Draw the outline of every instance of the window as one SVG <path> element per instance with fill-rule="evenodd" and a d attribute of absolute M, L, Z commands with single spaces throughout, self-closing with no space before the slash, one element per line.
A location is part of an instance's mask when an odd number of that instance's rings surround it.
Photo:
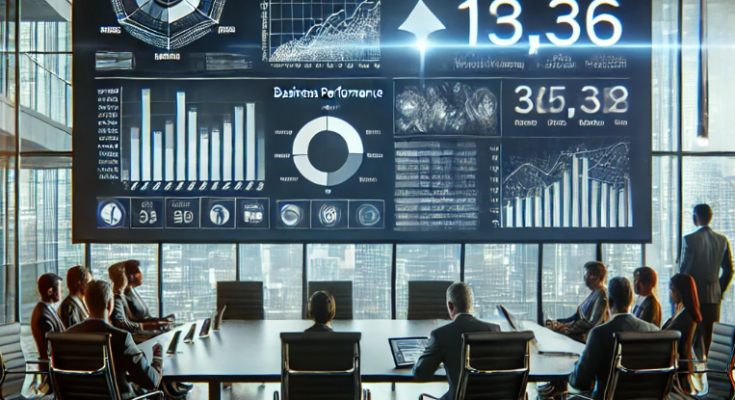
<path fill-rule="evenodd" d="M 158 272 L 157 268 L 158 262 L 158 254 L 157 245 L 141 244 L 142 245 L 120 244 L 90 244 L 91 268 L 95 279 L 101 279 L 109 281 L 108 267 L 116 263 L 132 259 L 140 261 L 140 267 L 143 277 L 143 284 L 139 287 L 136 290 L 145 302 L 150 312 L 154 317 L 158 315 Z"/>
<path fill-rule="evenodd" d="M 658 156 L 653 158 L 652 199 L 652 235 L 653 239 L 651 244 L 646 244 L 646 259 L 645 264 L 655 270 L 658 276 L 657 294 L 662 307 L 662 315 L 664 319 L 673 315 L 669 298 L 668 282 L 676 270 L 676 261 L 678 257 L 677 234 L 679 226 L 678 211 L 678 165 L 676 157 L 666 156 Z"/>
<path fill-rule="evenodd" d="M 583 277 L 585 273 L 584 264 L 589 261 L 594 261 L 596 257 L 596 245 L 578 244 L 544 244 L 543 249 L 543 300 L 544 319 L 556 319 L 569 317 L 575 313 L 578 306 L 591 292 L 585 285 Z"/>
<path fill-rule="evenodd" d="M 262 281 L 264 286 L 264 306 L 266 319 L 302 319 L 302 303 L 303 299 L 302 286 L 303 258 L 302 245 L 298 244 L 283 245 L 265 244 L 242 244 L 240 248 L 240 281 Z"/>
<path fill-rule="evenodd" d="M 163 315 L 174 314 L 179 322 L 191 321 L 210 317 L 216 308 L 216 281 L 234 281 L 236 277 L 236 270 L 235 245 L 223 244 L 214 245 L 196 244 L 164 244 L 162 250 L 163 258 L 162 262 L 163 270 Z"/>
<path fill-rule="evenodd" d="M 683 167 L 683 196 L 682 207 L 684 227 L 684 235 L 696 229 L 692 220 L 692 210 L 695 205 L 701 203 L 709 204 L 712 208 L 714 216 L 711 227 L 715 230 L 727 236 L 732 243 L 735 238 L 735 157 L 685 157 Z M 722 304 L 721 315 L 722 322 L 735 323 L 735 294 L 731 288 L 726 294 Z"/>
<path fill-rule="evenodd" d="M 678 147 L 678 106 L 678 56 L 677 52 L 678 32 L 678 0 L 653 0 L 653 29 L 652 70 L 653 82 L 652 86 L 653 102 L 653 151 L 676 151 Z"/>
<path fill-rule="evenodd" d="M 308 267 L 307 276 L 309 281 L 353 281 L 353 319 L 391 319 L 391 269 L 392 245 L 377 244 L 365 245 L 322 245 L 318 244 L 307 246 Z"/>
<path fill-rule="evenodd" d="M 473 245 L 467 244 L 465 250 L 465 282 L 471 286 L 473 290 L 476 316 L 483 319 L 488 319 L 497 314 L 495 305 L 502 304 L 519 319 L 536 321 L 537 315 L 538 245 L 518 245 L 514 244 L 502 245 Z"/>
<path fill-rule="evenodd" d="M 439 280 L 456 282 L 460 280 L 460 245 L 397 245 L 396 264 L 396 319 L 406 319 L 408 311 L 408 282 L 415 280 Z"/>
<path fill-rule="evenodd" d="M 642 246 L 637 244 L 603 244 L 603 262 L 607 268 L 607 279 L 617 276 L 621 276 L 626 278 L 633 284 L 635 269 L 642 266 Z"/>

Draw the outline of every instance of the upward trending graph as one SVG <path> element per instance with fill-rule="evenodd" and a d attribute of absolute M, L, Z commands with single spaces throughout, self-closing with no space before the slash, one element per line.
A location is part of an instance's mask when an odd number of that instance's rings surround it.
<path fill-rule="evenodd" d="M 270 6 L 269 37 L 270 56 L 269 61 L 275 63 L 304 62 L 380 62 L 380 0 L 324 0 L 314 1 L 290 0 L 271 0 Z"/>

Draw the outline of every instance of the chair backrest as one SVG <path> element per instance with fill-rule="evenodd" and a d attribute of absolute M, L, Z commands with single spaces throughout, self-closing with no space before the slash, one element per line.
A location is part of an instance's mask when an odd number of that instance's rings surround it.
<path fill-rule="evenodd" d="M 233 281 L 217 281 L 217 310 L 221 310 L 226 305 L 227 307 L 223 316 L 223 320 L 265 320 L 263 292 L 263 282 Z"/>
<path fill-rule="evenodd" d="M 0 386 L 2 390 L 1 396 L 6 398 L 21 393 L 21 391 L 25 376 L 21 374 L 14 374 L 6 375 L 4 370 L 8 369 L 25 368 L 26 364 L 24 353 L 22 351 L 20 335 L 21 329 L 20 322 L 6 324 L 0 325 Z"/>
<path fill-rule="evenodd" d="M 306 315 L 303 317 L 308 318 L 308 300 L 313 293 L 317 291 L 326 291 L 334 296 L 336 304 L 336 314 L 334 319 L 350 320 L 353 319 L 353 306 L 352 285 L 352 281 L 308 281 L 308 290 L 307 305 L 305 308 Z"/>
<path fill-rule="evenodd" d="M 615 344 L 610 373 L 604 395 L 606 400 L 621 399 L 650 400 L 667 398 L 670 391 L 677 368 L 677 345 L 682 333 L 675 331 L 661 331 L 659 332 L 620 332 L 614 334 Z"/>
<path fill-rule="evenodd" d="M 361 396 L 360 363 L 360 343 L 361 333 L 326 332 L 308 333 L 281 333 L 282 355 L 281 391 L 283 400 L 344 400 L 349 399 L 360 400 Z"/>
<path fill-rule="evenodd" d="M 87 334 L 59 333 L 47 333 L 47 339 L 49 344 L 50 360 L 49 372 L 57 400 L 120 400 L 121 396 L 116 380 L 111 350 L 109 333 Z"/>
<path fill-rule="evenodd" d="M 708 390 L 708 398 L 728 400 L 732 399 L 735 395 L 735 381 L 733 381 L 733 364 L 735 364 L 735 326 L 721 323 L 715 323 L 713 331 L 713 339 L 709 350 L 706 369 L 710 371 L 721 371 L 724 375 L 714 374 L 707 374 Z"/>
<path fill-rule="evenodd" d="M 521 400 L 525 398 L 527 381 L 530 369 L 530 342 L 534 337 L 533 333 L 529 331 L 523 332 L 487 332 L 467 333 L 463 334 L 462 361 L 455 400 L 471 400 L 475 399 L 492 400 L 507 400 L 516 399 Z"/>
<path fill-rule="evenodd" d="M 408 320 L 415 320 L 440 319 L 449 319 L 446 302 L 446 290 L 454 283 L 451 281 L 408 281 Z"/>

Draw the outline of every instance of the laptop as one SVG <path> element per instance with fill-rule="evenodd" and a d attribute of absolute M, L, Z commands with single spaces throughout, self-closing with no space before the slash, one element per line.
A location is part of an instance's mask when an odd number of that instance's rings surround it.
<path fill-rule="evenodd" d="M 429 340 L 429 337 L 405 337 L 403 338 L 389 338 L 389 343 L 396 368 L 412 368 L 422 354 Z"/>

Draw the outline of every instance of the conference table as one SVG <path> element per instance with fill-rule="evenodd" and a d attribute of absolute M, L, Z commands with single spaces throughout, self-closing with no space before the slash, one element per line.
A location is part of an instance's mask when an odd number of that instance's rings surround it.
<path fill-rule="evenodd" d="M 280 382 L 281 366 L 280 332 L 301 332 L 313 324 L 310 320 L 260 320 L 256 321 L 224 321 L 220 330 L 214 331 L 206 338 L 198 337 L 202 321 L 197 322 L 196 333 L 193 343 L 184 343 L 183 339 L 192 323 L 180 326 L 176 330 L 182 331 L 176 353 L 164 356 L 163 380 L 173 382 L 209 383 L 209 400 L 221 400 L 223 383 L 250 382 Z M 331 323 L 336 332 L 361 332 L 361 374 L 363 382 L 414 382 L 410 368 L 396 369 L 387 339 L 397 337 L 430 336 L 431 331 L 450 322 L 446 320 L 336 320 Z M 531 368 L 528 381 L 535 382 L 557 380 L 566 380 L 585 345 L 529 321 L 522 321 L 520 330 L 534 331 L 536 341 L 531 349 Z M 175 330 L 138 345 L 151 360 L 153 343 L 159 342 L 163 345 L 165 354 Z M 501 331 L 510 331 L 510 324 L 505 320 L 489 320 L 501 326 Z M 445 381 L 445 371 L 441 367 L 434 376 L 435 381 Z"/>

